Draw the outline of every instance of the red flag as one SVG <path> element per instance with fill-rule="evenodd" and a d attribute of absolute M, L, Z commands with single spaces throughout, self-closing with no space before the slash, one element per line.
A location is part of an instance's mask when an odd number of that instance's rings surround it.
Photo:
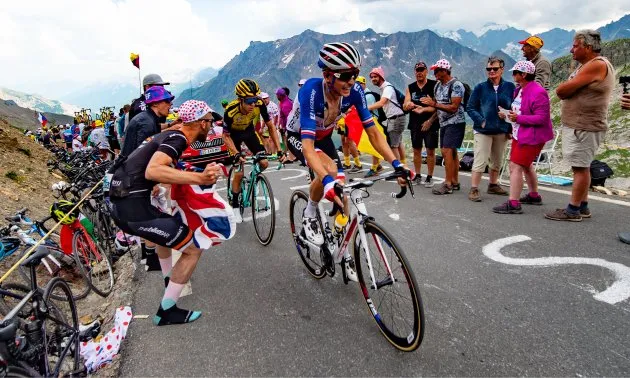
<path fill-rule="evenodd" d="M 132 53 L 130 55 L 130 59 L 132 63 L 136 68 L 140 69 L 140 59 L 138 54 Z"/>
<path fill-rule="evenodd" d="M 353 107 L 349 113 L 345 116 L 345 126 L 348 131 L 348 137 L 355 142 L 357 149 L 361 152 L 366 153 L 381 159 L 383 158 L 373 147 L 370 142 L 367 134 L 364 129 L 356 108 Z M 381 125 L 377 121 L 375 116 L 374 118 L 375 126 L 383 136 L 384 133 Z"/>

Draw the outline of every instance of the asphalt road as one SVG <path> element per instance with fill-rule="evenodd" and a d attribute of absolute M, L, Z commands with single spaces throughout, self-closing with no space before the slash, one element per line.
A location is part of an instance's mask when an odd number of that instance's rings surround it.
<path fill-rule="evenodd" d="M 125 376 L 562 376 L 629 376 L 630 368 L 630 246 L 618 242 L 616 232 L 630 230 L 630 202 L 611 203 L 591 198 L 592 219 L 577 223 L 547 221 L 543 217 L 544 211 L 567 205 L 568 194 L 541 190 L 546 206 L 525 207 L 522 215 L 496 215 L 490 209 L 506 198 L 484 194 L 487 181 L 482 182 L 483 203 L 473 203 L 466 200 L 471 178 L 462 175 L 462 191 L 448 196 L 433 196 L 427 188 L 417 187 L 415 198 L 392 199 L 389 193 L 395 189 L 393 183 L 377 183 L 366 203 L 371 214 L 393 235 L 406 254 L 415 273 L 424 303 L 426 320 L 424 341 L 416 353 L 397 352 L 380 334 L 356 284 L 344 285 L 339 275 L 318 281 L 310 278 L 298 256 L 289 231 L 288 202 L 293 187 L 306 185 L 305 177 L 294 164 L 286 169 L 267 173 L 279 203 L 275 236 L 270 246 L 262 247 L 256 240 L 251 221 L 239 225 L 235 238 L 203 254 L 192 280 L 193 294 L 179 300 L 180 307 L 204 311 L 202 318 L 189 325 L 154 327 L 149 319 L 134 319 L 126 342 L 121 373 Z M 142 273 L 133 306 L 134 314 L 154 315 L 163 291 L 163 282 L 158 273 Z"/>

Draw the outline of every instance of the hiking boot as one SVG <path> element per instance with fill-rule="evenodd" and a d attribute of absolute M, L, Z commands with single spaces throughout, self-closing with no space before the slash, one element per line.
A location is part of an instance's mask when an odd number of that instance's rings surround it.
<path fill-rule="evenodd" d="M 349 169 L 346 171 L 349 173 L 357 173 L 361 171 L 363 167 L 354 165 Z"/>
<path fill-rule="evenodd" d="M 587 218 L 591 218 L 592 215 L 590 209 L 588 208 L 582 209 L 581 207 L 580 212 L 580 214 L 583 219 Z"/>
<path fill-rule="evenodd" d="M 545 218 L 552 220 L 561 221 L 565 221 L 580 222 L 582 221 L 582 217 L 579 213 L 575 214 L 570 213 L 566 211 L 567 210 L 563 208 L 561 209 L 556 209 L 555 211 L 548 213 L 545 214 Z"/>
<path fill-rule="evenodd" d="M 424 187 L 427 188 L 433 187 L 435 183 L 432 178 L 431 176 L 427 176 L 424 183 Z"/>
<path fill-rule="evenodd" d="M 452 190 L 457 190 L 457 191 L 461 190 L 461 184 L 459 183 L 454 184 L 452 186 Z"/>
<path fill-rule="evenodd" d="M 433 194 L 438 195 L 452 194 L 453 192 L 453 187 L 450 186 L 445 183 L 443 183 L 440 187 L 436 188 L 435 187 L 432 191 Z"/>
<path fill-rule="evenodd" d="M 415 185 L 420 185 L 422 184 L 422 180 L 421 175 L 418 174 L 412 181 L 411 179 L 412 184 Z"/>
<path fill-rule="evenodd" d="M 535 197 L 531 197 L 529 193 L 519 199 L 520 204 L 537 205 L 539 206 L 543 204 L 541 196 Z"/>
<path fill-rule="evenodd" d="M 468 195 L 468 199 L 473 202 L 481 202 L 481 199 L 480 194 L 478 188 L 474 187 L 472 188 L 471 188 Z"/>
<path fill-rule="evenodd" d="M 516 207 L 513 207 L 510 203 L 510 201 L 506 201 L 506 202 L 498 206 L 494 207 L 492 209 L 494 213 L 503 214 L 519 214 L 523 213 L 522 208 L 520 204 Z"/>
<path fill-rule="evenodd" d="M 377 174 L 377 171 L 375 170 L 370 169 L 364 176 L 364 178 L 368 178 L 374 176 L 378 175 Z"/>
<path fill-rule="evenodd" d="M 490 194 L 498 195 L 507 196 L 509 193 L 505 190 L 498 184 L 490 184 L 488 187 L 487 193 Z"/>

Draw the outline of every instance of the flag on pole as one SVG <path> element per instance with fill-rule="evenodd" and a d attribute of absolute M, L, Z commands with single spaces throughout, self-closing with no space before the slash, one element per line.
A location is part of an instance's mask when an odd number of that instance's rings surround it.
<path fill-rule="evenodd" d="M 38 113 L 38 119 L 43 128 L 45 128 L 48 121 L 45 116 L 41 113 Z"/>
<path fill-rule="evenodd" d="M 139 55 L 134 53 L 131 53 L 130 55 L 130 59 L 132 63 L 136 68 L 140 69 L 140 64 Z"/>
<path fill-rule="evenodd" d="M 345 126 L 348 132 L 348 136 L 356 145 L 359 151 L 376 157 L 380 159 L 384 159 L 374 148 L 371 144 L 368 136 L 364 129 L 356 108 L 353 107 L 349 113 L 345 116 Z M 375 125 L 381 134 L 385 136 L 382 126 L 377 121 L 376 117 L 373 118 Z"/>

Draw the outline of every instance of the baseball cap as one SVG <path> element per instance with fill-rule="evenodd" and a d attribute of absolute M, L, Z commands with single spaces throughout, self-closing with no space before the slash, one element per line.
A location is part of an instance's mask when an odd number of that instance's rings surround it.
<path fill-rule="evenodd" d="M 179 116 L 183 123 L 188 123 L 196 121 L 201 119 L 209 113 L 214 111 L 203 101 L 193 100 L 189 100 L 181 104 L 179 108 Z"/>
<path fill-rule="evenodd" d="M 420 67 L 424 67 L 425 69 L 428 68 L 425 62 L 423 61 L 419 61 L 415 64 L 414 69 L 414 70 Z"/>
<path fill-rule="evenodd" d="M 104 124 L 101 120 L 97 120 L 94 122 L 94 126 L 97 127 L 102 127 Z"/>
<path fill-rule="evenodd" d="M 147 74 L 143 79 L 143 83 L 142 81 L 143 86 L 150 85 L 168 85 L 171 83 L 167 82 L 164 82 L 162 78 L 157 74 Z"/>
<path fill-rule="evenodd" d="M 307 79 L 301 79 L 300 81 L 299 79 L 298 85 L 301 86 L 305 84 L 306 80 Z"/>
<path fill-rule="evenodd" d="M 518 61 L 510 71 L 518 71 L 526 73 L 533 74 L 535 73 L 535 66 L 532 62 L 528 61 Z"/>
<path fill-rule="evenodd" d="M 171 102 L 175 97 L 168 91 L 160 86 L 153 86 L 148 88 L 145 94 L 145 103 L 148 104 L 166 100 Z"/>
<path fill-rule="evenodd" d="M 261 92 L 259 96 L 262 99 L 269 98 L 269 94 L 265 92 Z"/>
<path fill-rule="evenodd" d="M 444 69 L 451 70 L 452 67 L 449 61 L 445 59 L 439 59 L 435 64 L 430 67 L 430 70 L 434 70 L 439 68 Z"/>
<path fill-rule="evenodd" d="M 533 35 L 524 40 L 520 41 L 519 40 L 519 44 L 525 45 L 526 44 L 538 49 L 542 48 L 544 44 L 543 40 L 540 37 Z"/>
<path fill-rule="evenodd" d="M 372 74 L 376 74 L 380 76 L 384 81 L 385 77 L 385 76 L 383 68 L 380 66 L 372 69 L 369 74 L 372 75 Z"/>
<path fill-rule="evenodd" d="M 275 93 L 277 94 L 275 95 L 281 95 L 286 96 L 286 93 L 284 89 L 282 88 L 278 88 Z"/>
<path fill-rule="evenodd" d="M 362 84 L 366 84 L 366 78 L 363 76 L 357 76 L 357 77 L 355 81 Z"/>

